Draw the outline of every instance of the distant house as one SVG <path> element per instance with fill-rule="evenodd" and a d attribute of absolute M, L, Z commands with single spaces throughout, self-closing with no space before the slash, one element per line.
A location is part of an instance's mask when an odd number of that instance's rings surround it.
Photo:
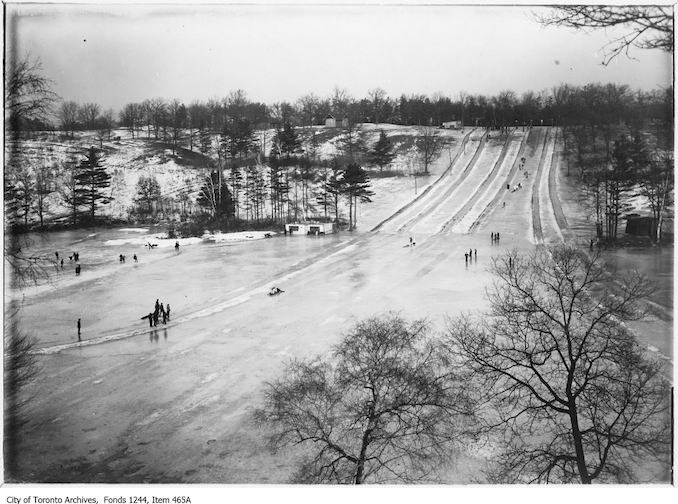
<path fill-rule="evenodd" d="M 339 127 L 344 128 L 348 128 L 349 124 L 349 121 L 347 116 L 343 116 L 345 117 L 338 123 L 336 118 L 332 115 L 328 115 L 325 119 L 325 126 L 328 127 L 334 128 Z"/>
<path fill-rule="evenodd" d="M 462 128 L 461 121 L 448 121 L 442 123 L 442 128 L 447 129 L 458 129 Z"/>
<path fill-rule="evenodd" d="M 292 223 L 284 225 L 288 235 L 317 235 L 334 233 L 334 223 Z"/>

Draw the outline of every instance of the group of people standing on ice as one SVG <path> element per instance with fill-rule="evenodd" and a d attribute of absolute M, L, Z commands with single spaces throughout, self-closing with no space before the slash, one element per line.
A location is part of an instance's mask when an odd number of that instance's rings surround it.
<path fill-rule="evenodd" d="M 491 241 L 494 245 L 495 242 L 498 243 L 500 239 L 500 235 L 499 232 L 491 232 Z"/>
<path fill-rule="evenodd" d="M 62 271 L 64 268 L 64 261 L 63 257 L 60 258 L 59 252 L 55 250 L 56 263 L 61 266 Z M 73 252 L 69 257 L 69 263 L 74 261 L 77 263 L 79 262 L 79 252 Z M 76 276 L 80 275 L 81 269 L 81 264 L 76 264 L 75 271 Z"/>
<path fill-rule="evenodd" d="M 466 253 L 465 251 L 465 262 L 467 266 L 469 261 L 469 259 L 472 263 L 475 259 L 475 262 L 477 262 L 477 249 L 468 249 L 470 250 Z"/>
<path fill-rule="evenodd" d="M 162 318 L 162 323 L 165 324 L 170 320 L 170 311 L 171 309 L 169 304 L 167 304 L 166 309 L 159 301 L 159 299 L 156 299 L 154 311 L 145 316 L 141 317 L 142 320 L 147 318 L 149 321 L 149 327 L 153 327 L 157 326 L 161 316 Z"/>

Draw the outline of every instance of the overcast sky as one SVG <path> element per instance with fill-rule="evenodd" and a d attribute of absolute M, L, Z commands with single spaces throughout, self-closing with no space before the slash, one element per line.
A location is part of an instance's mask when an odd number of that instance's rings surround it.
<path fill-rule="evenodd" d="M 187 102 L 225 96 L 231 90 L 244 89 L 250 99 L 270 103 L 283 100 L 292 101 L 309 92 L 322 96 L 329 95 L 335 85 L 346 89 L 354 96 L 365 96 L 369 88 L 382 87 L 391 97 L 406 93 L 443 94 L 454 97 L 462 90 L 471 93 L 493 94 L 503 89 L 539 91 L 562 83 L 615 82 L 647 90 L 669 85 L 672 79 L 671 57 L 662 51 L 632 50 L 635 60 L 620 56 L 607 67 L 601 66 L 603 45 L 616 33 L 600 31 L 587 34 L 564 28 L 542 27 L 534 18 L 535 7 L 441 6 L 343 6 L 203 5 L 199 6 L 71 5 L 23 5 L 7 5 L 8 47 L 41 59 L 45 75 L 55 82 L 55 90 L 64 100 L 89 101 L 118 110 L 126 103 L 152 97 L 178 98 Z"/>

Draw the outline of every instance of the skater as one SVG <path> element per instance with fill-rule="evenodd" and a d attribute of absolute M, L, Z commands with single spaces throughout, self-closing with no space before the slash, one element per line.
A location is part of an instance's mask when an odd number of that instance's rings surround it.
<path fill-rule="evenodd" d="M 500 235 L 498 231 L 496 234 L 496 240 L 498 243 L 500 239 Z"/>
<path fill-rule="evenodd" d="M 119 262 L 122 263 L 123 261 L 123 256 L 121 253 L 119 256 Z"/>
<path fill-rule="evenodd" d="M 81 321 L 80 317 L 77 321 L 77 329 L 78 341 L 81 341 Z"/>
<path fill-rule="evenodd" d="M 64 267 L 64 262 L 63 257 L 60 262 L 61 267 L 62 271 Z"/>
<path fill-rule="evenodd" d="M 158 325 L 159 317 L 159 313 L 157 310 L 153 315 L 153 323 L 154 327 Z"/>
<path fill-rule="evenodd" d="M 166 309 L 167 319 L 168 320 L 170 320 L 170 307 L 169 302 Z"/>
<path fill-rule="evenodd" d="M 160 299 L 156 299 L 155 306 L 155 312 L 157 313 L 159 310 L 160 305 L 159 300 Z"/>
<path fill-rule="evenodd" d="M 175 250 L 178 251 L 179 251 L 180 246 L 178 241 L 176 241 L 175 244 Z"/>
<path fill-rule="evenodd" d="M 163 309 L 162 312 L 162 320 L 163 324 L 166 324 L 167 322 L 167 314 Z"/>
<path fill-rule="evenodd" d="M 477 249 L 474 249 L 474 259 L 477 263 Z"/>
<path fill-rule="evenodd" d="M 469 258 L 473 257 L 472 256 L 472 249 L 469 249 Z"/>
<path fill-rule="evenodd" d="M 55 252 L 55 254 L 57 262 L 59 261 L 59 254 L 58 252 L 59 251 Z"/>
<path fill-rule="evenodd" d="M 134 253 L 133 258 L 135 263 L 139 262 L 138 261 L 137 255 L 135 254 Z"/>
<path fill-rule="evenodd" d="M 503 208 L 505 208 L 506 204 L 505 200 L 502 205 Z"/>
<path fill-rule="evenodd" d="M 465 252 L 465 262 L 467 266 L 468 264 L 468 253 Z"/>
<path fill-rule="evenodd" d="M 494 233 L 495 232 L 491 232 L 491 242 L 493 243 L 495 238 Z"/>
<path fill-rule="evenodd" d="M 81 272 L 81 266 L 79 265 L 77 265 L 75 269 L 76 276 L 79 276 Z"/>
<path fill-rule="evenodd" d="M 414 245 L 413 244 L 413 239 L 410 235 L 409 240 L 410 246 Z"/>
<path fill-rule="evenodd" d="M 592 238 L 590 241 L 590 248 L 589 246 L 590 251 L 593 251 L 594 245 L 594 241 Z"/>
<path fill-rule="evenodd" d="M 510 183 L 507 183 L 506 185 L 506 189 L 509 190 L 510 190 Z"/>
<path fill-rule="evenodd" d="M 165 310 L 163 304 L 164 303 L 160 303 L 160 312 L 164 317 L 165 313 Z"/>

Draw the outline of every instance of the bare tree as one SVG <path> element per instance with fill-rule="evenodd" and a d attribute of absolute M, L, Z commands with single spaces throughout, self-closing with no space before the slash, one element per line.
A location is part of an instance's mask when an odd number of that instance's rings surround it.
<path fill-rule="evenodd" d="M 429 167 L 439 156 L 442 151 L 446 141 L 439 135 L 439 130 L 432 126 L 423 126 L 417 128 L 419 133 L 416 143 L 421 159 L 421 163 L 424 169 L 424 173 L 428 174 Z"/>
<path fill-rule="evenodd" d="M 64 133 L 73 137 L 74 131 L 76 129 L 78 118 L 78 104 L 73 101 L 64 101 L 59 108 L 58 113 L 58 117 L 60 122 L 60 126 Z"/>
<path fill-rule="evenodd" d="M 99 115 L 100 109 L 99 105 L 95 103 L 86 103 L 79 107 L 78 114 L 83 127 L 88 130 L 93 130 L 96 126 L 96 121 Z"/>
<path fill-rule="evenodd" d="M 39 366 L 32 352 L 35 346 L 34 339 L 21 330 L 18 325 L 18 309 L 9 304 L 9 310 L 5 312 L 3 337 L 4 341 L 3 352 L 4 400 L 3 404 L 4 412 L 4 438 L 3 455 L 6 480 L 14 476 L 16 461 L 18 457 L 18 447 L 19 431 L 26 420 L 26 415 L 24 408 L 31 398 L 26 393 L 26 386 L 33 382 L 39 372 Z"/>
<path fill-rule="evenodd" d="M 386 91 L 381 88 L 376 88 L 368 90 L 368 96 L 372 113 L 372 119 L 375 124 L 380 122 L 382 115 L 383 109 L 388 99 Z"/>
<path fill-rule="evenodd" d="M 35 208 L 39 218 L 41 230 L 44 226 L 44 214 L 47 208 L 47 197 L 56 191 L 56 174 L 57 170 L 55 165 L 48 166 L 43 164 L 37 167 L 35 171 Z"/>
<path fill-rule="evenodd" d="M 673 152 L 658 149 L 645 166 L 641 168 L 638 180 L 638 194 L 646 198 L 652 211 L 654 219 L 654 237 L 657 243 L 661 243 L 663 226 L 663 222 L 665 218 L 667 210 L 673 206 L 674 200 L 674 180 L 675 170 Z"/>
<path fill-rule="evenodd" d="M 621 54 L 628 55 L 631 47 L 647 49 L 659 49 L 669 52 L 673 52 L 674 35 L 673 18 L 673 5 L 640 5 L 616 6 L 594 5 L 562 5 L 552 9 L 549 14 L 536 16 L 540 22 L 547 26 L 563 26 L 578 29 L 605 29 L 619 27 L 625 30 L 624 34 L 612 40 L 605 46 L 606 50 L 603 62 L 604 66 Z"/>
<path fill-rule="evenodd" d="M 42 66 L 39 59 L 31 61 L 28 54 L 22 59 L 14 64 L 10 63 L 10 67 L 5 76 L 5 119 L 10 129 L 17 132 L 24 121 L 30 121 L 47 122 L 54 103 L 59 96 L 51 90 L 52 81 L 42 75 Z"/>
<path fill-rule="evenodd" d="M 95 124 L 97 133 L 96 136 L 100 143 L 100 148 L 103 149 L 103 143 L 104 139 L 110 140 L 112 130 L 114 126 L 114 122 L 113 113 L 112 109 L 108 109 L 110 110 L 105 111 L 96 119 Z"/>
<path fill-rule="evenodd" d="M 283 378 L 267 386 L 265 406 L 256 412 L 256 418 L 273 428 L 271 439 L 274 448 L 299 445 L 306 446 L 308 456 L 294 478 L 296 482 L 317 483 L 372 483 L 394 481 L 435 481 L 435 471 L 450 454 L 457 422 L 465 418 L 470 408 L 453 376 L 444 372 L 436 341 L 429 336 L 427 324 L 422 321 L 408 322 L 393 314 L 379 318 L 373 318 L 357 323 L 332 353 L 333 360 L 294 361 L 289 364 Z"/>
<path fill-rule="evenodd" d="M 476 387 L 478 414 L 483 419 L 475 435 L 485 435 L 497 454 L 490 462 L 487 473 L 491 482 L 608 482 L 627 483 L 636 480 L 635 470 L 655 460 L 668 472 L 670 448 L 670 385 L 661 375 L 661 363 L 647 357 L 623 322 L 642 318 L 645 314 L 644 302 L 651 290 L 647 280 L 635 273 L 618 284 L 603 271 L 596 256 L 590 257 L 570 247 L 539 250 L 529 257 L 520 256 L 515 252 L 494 260 L 491 269 L 498 279 L 488 293 L 492 313 L 476 320 L 467 315 L 450 321 L 448 341 L 453 360 L 469 373 L 466 381 Z"/>

